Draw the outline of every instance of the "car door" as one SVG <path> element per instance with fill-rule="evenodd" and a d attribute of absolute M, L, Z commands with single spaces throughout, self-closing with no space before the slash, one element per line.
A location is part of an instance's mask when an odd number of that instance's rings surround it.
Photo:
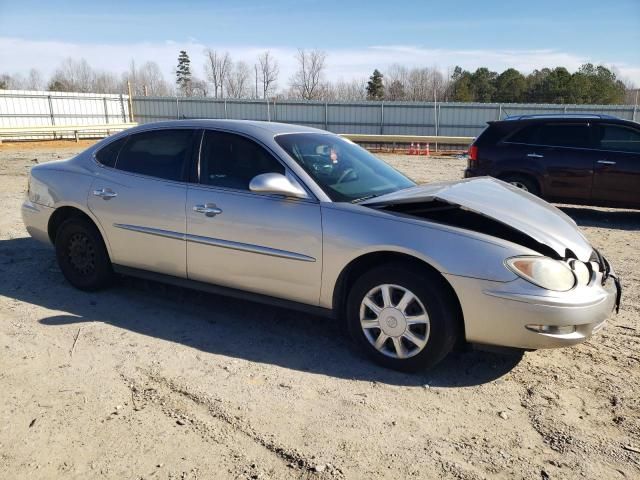
<path fill-rule="evenodd" d="M 257 174 L 276 173 L 286 174 L 296 181 L 277 158 L 268 150 L 251 139 L 241 135 L 222 131 L 205 130 L 203 134 L 198 172 L 198 183 L 189 185 L 187 195 L 187 264 L 188 278 L 314 305 L 318 305 L 320 290 L 322 258 L 322 234 L 320 204 L 314 199 L 293 199 L 275 195 L 254 193 L 249 190 L 249 183 Z"/>
<path fill-rule="evenodd" d="M 593 153 L 591 149 L 590 124 L 586 122 L 545 122 L 531 125 L 525 133 L 526 139 L 520 147 L 520 153 L 524 162 L 535 163 L 539 171 L 545 198 L 556 200 L 587 202 L 591 200 L 593 176 Z"/>
<path fill-rule="evenodd" d="M 593 191 L 595 200 L 601 203 L 607 203 L 621 206 L 634 207 L 640 206 L 640 129 L 627 125 L 600 123 L 596 128 L 596 140 L 597 158 L 595 162 L 595 170 Z"/>
<path fill-rule="evenodd" d="M 99 170 L 88 195 L 88 206 L 101 224 L 110 248 L 112 263 L 119 265 L 142 269 L 175 276 L 186 277 L 186 246 L 184 238 L 186 231 L 185 205 L 186 199 L 186 174 L 191 158 L 196 131 L 192 129 L 156 129 L 150 131 L 135 133 L 126 138 L 115 156 L 103 159 L 103 167 Z M 96 157 L 100 161 L 100 150 Z"/>

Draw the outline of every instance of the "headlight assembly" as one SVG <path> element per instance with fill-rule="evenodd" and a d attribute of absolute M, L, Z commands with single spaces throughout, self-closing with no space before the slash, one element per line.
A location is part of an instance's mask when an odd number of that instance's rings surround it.
<path fill-rule="evenodd" d="M 540 287 L 554 291 L 567 291 L 573 288 L 576 283 L 576 277 L 570 267 L 564 262 L 541 256 L 523 256 L 506 259 L 506 263 L 510 270 L 522 278 Z"/>

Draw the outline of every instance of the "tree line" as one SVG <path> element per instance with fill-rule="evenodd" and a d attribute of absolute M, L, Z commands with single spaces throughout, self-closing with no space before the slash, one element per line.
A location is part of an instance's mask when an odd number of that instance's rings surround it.
<path fill-rule="evenodd" d="M 602 65 L 585 64 L 572 74 L 564 67 L 544 68 L 525 74 L 513 68 L 509 68 L 500 73 L 481 67 L 472 72 L 457 66 L 446 73 L 435 67 L 411 68 L 397 64 L 390 65 L 384 72 L 376 68 L 369 78 L 332 81 L 326 78 L 327 56 L 325 51 L 300 49 L 295 53 L 296 70 L 290 78 L 281 84 L 279 62 L 270 51 L 261 52 L 252 64 L 234 60 L 228 53 L 208 48 L 204 52 L 205 63 L 198 68 L 193 66 L 188 53 L 183 50 L 179 52 L 172 82 L 167 81 L 157 63 L 149 62 L 138 65 L 132 60 L 128 70 L 120 74 L 93 69 L 86 60 L 65 59 L 47 81 L 37 69 L 32 69 L 27 76 L 0 74 L 0 89 L 15 89 L 105 93 L 127 93 L 130 89 L 135 96 L 170 96 L 229 98 L 270 98 L 336 101 L 363 101 L 367 100 L 406 101 L 591 104 L 635 104 L 639 90 L 617 78 L 614 71 Z M 195 74 L 196 68 L 202 72 L 202 76 Z"/>

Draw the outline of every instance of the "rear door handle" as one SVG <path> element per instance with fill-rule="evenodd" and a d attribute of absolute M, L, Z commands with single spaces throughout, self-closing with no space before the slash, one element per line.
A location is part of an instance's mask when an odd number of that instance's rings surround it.
<path fill-rule="evenodd" d="M 93 195 L 96 196 L 103 198 L 104 200 L 108 200 L 117 196 L 117 193 L 107 188 L 100 188 L 102 189 L 97 189 L 93 191 Z"/>
<path fill-rule="evenodd" d="M 527 154 L 527 157 L 534 158 L 544 158 L 544 155 L 539 154 L 535 153 L 531 153 Z"/>
<path fill-rule="evenodd" d="M 616 162 L 614 161 L 602 160 L 598 160 L 597 162 L 598 164 L 611 165 L 616 165 Z"/>
<path fill-rule="evenodd" d="M 223 212 L 219 207 L 218 209 L 214 203 L 208 203 L 204 204 L 198 205 L 193 206 L 193 211 L 200 213 L 202 213 L 208 217 L 213 217 L 222 213 Z"/>

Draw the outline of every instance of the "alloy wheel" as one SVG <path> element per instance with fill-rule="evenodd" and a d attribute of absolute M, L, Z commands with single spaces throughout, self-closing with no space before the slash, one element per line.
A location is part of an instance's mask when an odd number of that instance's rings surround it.
<path fill-rule="evenodd" d="M 382 284 L 371 289 L 364 297 L 360 306 L 360 324 L 364 334 L 371 345 L 384 355 L 392 358 L 403 359 L 413 357 L 422 351 L 428 342 L 430 330 L 430 321 L 425 307 L 416 295 L 406 288 L 392 284 Z"/>

